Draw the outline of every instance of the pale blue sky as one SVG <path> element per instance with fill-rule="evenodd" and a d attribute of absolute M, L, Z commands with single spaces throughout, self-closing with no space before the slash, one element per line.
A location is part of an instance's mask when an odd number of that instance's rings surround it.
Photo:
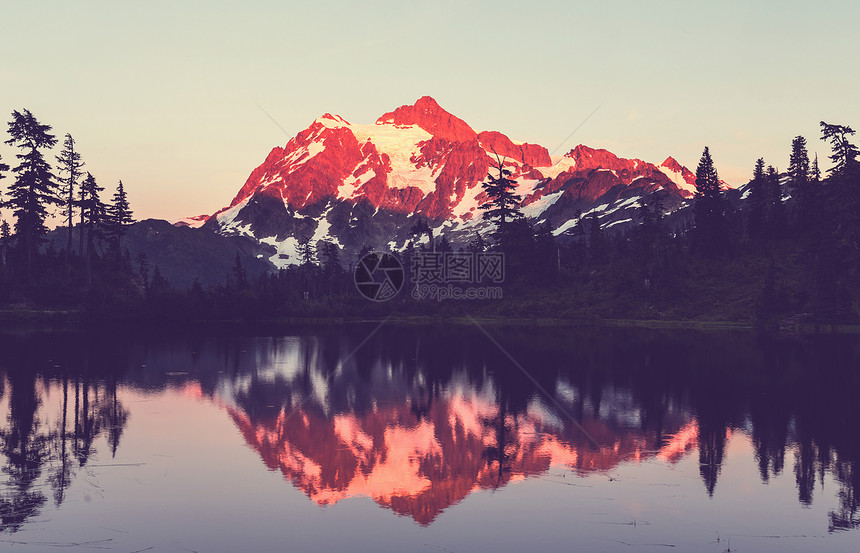
<path fill-rule="evenodd" d="M 0 116 L 5 125 L 13 109 L 28 108 L 60 137 L 71 131 L 90 171 L 110 190 L 123 178 L 137 217 L 173 218 L 211 212 L 227 204 L 272 147 L 284 144 L 288 137 L 257 108 L 258 102 L 292 135 L 325 112 L 337 113 L 354 123 L 370 123 L 383 113 L 428 94 L 477 130 L 498 130 L 517 140 L 539 143 L 553 150 L 599 104 L 601 109 L 555 153 L 561 155 L 579 143 L 658 163 L 670 154 L 694 171 L 704 145 L 709 145 L 721 177 L 735 185 L 749 177 L 756 157 L 785 168 L 792 137 L 802 133 L 827 167 L 827 146 L 819 140 L 819 120 L 860 127 L 859 3 L 844 1 L 725 1 L 706 4 L 676 1 L 526 1 L 462 2 L 144 2 L 17 2 L 3 4 L 0 37 Z M 3 160 L 12 165 L 14 150 L 0 144 Z"/>

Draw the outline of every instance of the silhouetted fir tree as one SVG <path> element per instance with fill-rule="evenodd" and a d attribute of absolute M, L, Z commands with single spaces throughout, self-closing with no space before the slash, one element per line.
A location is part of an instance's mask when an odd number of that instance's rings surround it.
<path fill-rule="evenodd" d="M 469 251 L 474 252 L 483 252 L 487 250 L 487 245 L 480 233 L 476 231 L 475 236 L 469 243 Z"/>
<path fill-rule="evenodd" d="M 537 228 L 534 238 L 534 248 L 535 268 L 539 278 L 545 281 L 554 278 L 558 273 L 560 262 L 560 252 L 550 225 L 548 220 L 545 224 Z"/>
<path fill-rule="evenodd" d="M 10 226 L 7 221 L 3 220 L 0 223 L 0 266 L 3 270 L 3 276 L 5 280 L 7 270 L 7 255 L 11 245 L 11 231 Z"/>
<path fill-rule="evenodd" d="M 299 241 L 297 248 L 297 254 L 302 267 L 310 267 L 316 265 L 316 250 L 309 237 Z"/>
<path fill-rule="evenodd" d="M 641 222 L 642 229 L 650 229 L 654 223 L 654 214 L 643 197 L 640 197 L 637 203 L 637 214 Z"/>
<path fill-rule="evenodd" d="M 749 238 L 754 241 L 758 240 L 762 235 L 764 229 L 767 203 L 766 188 L 766 181 L 764 169 L 764 162 L 763 158 L 759 158 L 756 162 L 754 169 L 753 177 L 749 184 L 749 194 L 747 201 L 749 206 L 747 222 L 747 233 Z"/>
<path fill-rule="evenodd" d="M 138 272 L 142 280 L 143 284 L 145 290 L 149 288 L 149 264 L 147 255 L 143 251 L 139 251 L 136 257 L 136 261 L 138 265 Z"/>
<path fill-rule="evenodd" d="M 794 199 L 797 206 L 797 223 L 807 225 L 811 218 L 812 191 L 810 181 L 810 163 L 805 138 L 797 135 L 792 142 L 789 166 L 787 172 L 789 192 Z"/>
<path fill-rule="evenodd" d="M 520 208 L 522 197 L 514 193 L 516 182 L 509 178 L 511 171 L 504 168 L 504 160 L 497 157 L 497 167 L 499 174 L 497 178 L 488 172 L 486 182 L 482 184 L 482 188 L 489 198 L 488 202 L 478 207 L 485 211 L 483 218 L 487 220 L 493 221 L 497 224 L 496 241 L 504 248 L 505 237 L 508 232 L 508 223 L 523 218 Z"/>
<path fill-rule="evenodd" d="M 94 243 L 94 238 L 103 236 L 103 230 L 106 225 L 107 207 L 101 200 L 99 194 L 104 189 L 98 185 L 92 174 L 88 172 L 81 184 L 79 192 L 78 205 L 80 212 L 81 222 L 79 230 L 80 238 L 80 251 L 84 257 L 86 281 L 89 288 L 92 283 L 92 262 Z"/>
<path fill-rule="evenodd" d="M 783 204 L 783 188 L 780 181 L 780 176 L 775 167 L 768 165 L 765 178 L 767 206 L 767 221 L 766 226 L 768 236 L 773 240 L 778 240 L 784 236 L 786 228 L 786 221 L 785 208 Z"/>
<path fill-rule="evenodd" d="M 719 177 L 708 148 L 705 148 L 696 171 L 696 191 L 694 197 L 694 211 L 695 223 L 693 239 L 695 249 L 700 253 L 707 255 L 713 255 L 724 251 L 726 247 L 726 216 L 727 206 L 721 190 Z"/>
<path fill-rule="evenodd" d="M 39 123 L 27 109 L 22 112 L 12 111 L 12 120 L 8 124 L 8 131 L 11 138 L 4 142 L 19 148 L 24 152 L 16 155 L 20 162 L 12 171 L 17 175 L 15 181 L 9 188 L 9 199 L 4 202 L 4 206 L 11 208 L 16 219 L 15 233 L 26 256 L 27 274 L 31 272 L 33 250 L 38 247 L 47 230 L 45 223 L 48 207 L 63 203 L 58 196 L 57 183 L 49 165 L 40 150 L 53 147 L 57 141 L 54 135 L 50 133 L 51 126 Z"/>
<path fill-rule="evenodd" d="M 156 294 L 164 291 L 170 287 L 169 282 L 164 278 L 158 265 L 155 266 L 153 270 L 152 279 L 149 288 L 151 294 Z"/>
<path fill-rule="evenodd" d="M 410 229 L 410 234 L 419 239 L 422 235 L 426 235 L 428 238 L 428 244 L 425 248 L 422 243 L 422 248 L 430 251 L 435 251 L 435 243 L 433 231 L 429 224 L 424 218 L 419 216 L 417 220 Z"/>
<path fill-rule="evenodd" d="M 832 168 L 827 171 L 832 176 L 844 176 L 857 171 L 858 165 L 857 158 L 860 154 L 857 147 L 847 139 L 856 132 L 848 126 L 829 124 L 822 121 L 819 123 L 822 128 L 822 140 L 829 140 L 831 144 L 833 152 L 830 157 L 834 164 Z"/>
<path fill-rule="evenodd" d="M 66 133 L 63 148 L 59 156 L 56 156 L 60 178 L 60 195 L 64 203 L 62 214 L 66 216 L 67 226 L 67 240 L 65 261 L 67 278 L 70 272 L 70 258 L 72 247 L 73 216 L 76 205 L 75 198 L 75 192 L 78 178 L 81 174 L 81 170 L 84 165 L 80 155 L 75 149 L 75 142 L 71 135 Z"/>
<path fill-rule="evenodd" d="M 2 162 L 2 156 L 0 156 L 0 180 L 2 180 L 6 177 L 5 173 L 9 171 L 10 168 L 9 165 Z M 4 205 L 2 190 L 0 190 L 0 207 L 3 207 Z"/>
<path fill-rule="evenodd" d="M 121 252 L 121 240 L 125 235 L 129 226 L 135 222 L 122 181 L 119 180 L 116 192 L 113 195 L 111 204 L 107 207 L 104 227 L 106 235 L 110 242 L 112 250 L 117 257 Z"/>
<path fill-rule="evenodd" d="M 241 260 L 239 252 L 237 252 L 235 258 L 232 270 L 232 282 L 234 282 L 237 290 L 245 290 L 248 286 L 248 281 L 246 272 Z"/>
<path fill-rule="evenodd" d="M 810 178 L 812 182 L 816 184 L 820 183 L 821 179 L 821 172 L 819 168 L 818 157 L 817 153 L 816 153 L 810 169 Z"/>
<path fill-rule="evenodd" d="M 437 245 L 436 251 L 441 252 L 449 252 L 454 251 L 446 236 L 443 235 L 439 242 L 438 247 Z"/>
<path fill-rule="evenodd" d="M 340 258 L 340 248 L 334 242 L 324 241 L 319 248 L 323 274 L 328 281 L 329 287 L 329 297 L 333 294 L 336 289 L 336 281 L 343 273 L 343 269 Z"/>
<path fill-rule="evenodd" d="M 334 275 L 338 274 L 342 271 L 342 267 L 340 259 L 340 249 L 334 242 L 328 241 L 323 241 L 320 247 L 320 260 L 322 264 L 323 272 L 328 275 Z"/>

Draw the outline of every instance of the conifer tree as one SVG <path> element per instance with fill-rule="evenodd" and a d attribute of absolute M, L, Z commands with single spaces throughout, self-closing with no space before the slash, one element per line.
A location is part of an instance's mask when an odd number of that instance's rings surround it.
<path fill-rule="evenodd" d="M 87 173 L 86 178 L 82 181 L 77 202 L 79 207 L 81 220 L 81 227 L 80 232 L 82 242 L 86 237 L 87 251 L 91 250 L 92 244 L 92 239 L 100 234 L 108 223 L 106 220 L 107 214 L 107 206 L 101 201 L 99 193 L 105 189 L 99 186 L 91 173 Z M 81 247 L 82 253 L 85 249 Z"/>
<path fill-rule="evenodd" d="M 480 233 L 476 231 L 476 235 L 474 239 L 469 243 L 469 251 L 474 252 L 483 252 L 487 250 L 487 245 Z"/>
<path fill-rule="evenodd" d="M 0 223 L 0 265 L 2 265 L 5 271 L 7 260 L 7 254 L 11 240 L 11 230 L 7 221 L 3 220 Z"/>
<path fill-rule="evenodd" d="M 63 203 L 58 194 L 56 180 L 40 149 L 53 148 L 57 141 L 49 125 L 39 123 L 29 111 L 24 109 L 22 114 L 16 110 L 12 112 L 12 120 L 8 124 L 8 131 L 11 137 L 4 143 L 19 147 L 23 152 L 16 155 L 20 162 L 12 171 L 17 174 L 15 181 L 9 188 L 9 198 L 3 205 L 13 209 L 13 214 L 16 218 L 15 232 L 27 256 L 27 272 L 30 273 L 33 249 L 37 247 L 47 231 L 45 221 L 48 215 L 48 208 Z"/>
<path fill-rule="evenodd" d="M 73 214 L 75 206 L 75 192 L 78 177 L 81 176 L 81 170 L 84 165 L 80 155 L 75 149 L 75 142 L 71 135 L 66 133 L 63 148 L 59 156 L 56 156 L 60 178 L 60 195 L 64 203 L 63 213 L 66 217 L 68 230 L 66 252 L 66 270 L 69 271 L 69 257 L 72 246 Z"/>
<path fill-rule="evenodd" d="M 297 253 L 303 267 L 309 267 L 316 264 L 316 249 L 311 241 L 310 237 L 300 240 L 297 249 Z"/>
<path fill-rule="evenodd" d="M 755 163 L 753 178 L 750 182 L 749 187 L 749 194 L 748 201 L 750 206 L 747 226 L 747 230 L 749 238 L 756 241 L 761 236 L 764 226 L 766 207 L 767 202 L 766 200 L 764 162 L 763 158 L 759 158 Z"/>
<path fill-rule="evenodd" d="M 437 252 L 449 252 L 454 251 L 452 247 L 446 236 L 442 236 L 442 237 L 437 248 Z"/>
<path fill-rule="evenodd" d="M 816 184 L 820 183 L 821 179 L 821 172 L 819 168 L 818 157 L 817 153 L 816 153 L 813 161 L 811 167 L 810 174 L 810 178 L 813 183 Z"/>
<path fill-rule="evenodd" d="M 789 166 L 787 172 L 788 178 L 788 182 L 792 194 L 799 197 L 804 191 L 809 180 L 810 170 L 810 162 L 806 145 L 806 139 L 802 136 L 796 136 L 792 142 Z"/>
<path fill-rule="evenodd" d="M 91 286 L 92 282 L 91 268 L 94 243 L 94 238 L 103 236 L 107 221 L 107 207 L 101 200 L 99 194 L 105 189 L 99 186 L 92 174 L 88 172 L 80 186 L 78 204 L 81 218 L 80 231 L 80 251 L 84 255 L 87 286 Z"/>
<path fill-rule="evenodd" d="M 725 226 L 726 210 L 725 200 L 720 189 L 720 180 L 709 151 L 709 147 L 705 147 L 696 172 L 696 190 L 694 198 L 694 215 L 695 219 L 694 242 L 697 249 L 707 255 L 717 253 L 725 248 L 726 232 Z"/>
<path fill-rule="evenodd" d="M 340 258 L 340 250 L 334 242 L 328 241 L 324 241 L 319 249 L 322 259 L 323 271 L 329 276 L 339 273 L 342 269 Z"/>
<path fill-rule="evenodd" d="M 425 219 L 419 216 L 418 220 L 413 225 L 410 230 L 410 234 L 419 238 L 425 234 L 428 238 L 428 245 L 426 249 L 431 251 L 435 251 L 435 244 L 433 230 Z"/>
<path fill-rule="evenodd" d="M 511 171 L 504 168 L 504 160 L 497 157 L 497 167 L 499 174 L 497 178 L 488 172 L 487 181 L 481 185 L 490 200 L 478 208 L 485 210 L 483 218 L 496 221 L 498 226 L 496 234 L 498 242 L 502 242 L 508 230 L 507 223 L 524 218 L 520 208 L 522 197 L 514 193 L 517 182 L 509 178 Z"/>
<path fill-rule="evenodd" d="M 834 166 L 827 171 L 834 176 L 844 176 L 857 170 L 858 164 L 857 158 L 860 153 L 855 145 L 848 141 L 848 137 L 856 133 L 854 130 L 847 126 L 830 124 L 821 121 L 820 124 L 822 128 L 822 140 L 830 140 L 833 151 L 829 158 L 834 162 Z"/>
<path fill-rule="evenodd" d="M 785 212 L 783 204 L 783 191 L 780 179 L 780 174 L 773 166 L 768 165 L 765 178 L 766 188 L 767 210 L 767 222 L 768 234 L 771 238 L 776 240 L 784 235 L 786 223 Z"/>
<path fill-rule="evenodd" d="M 235 283 L 238 290 L 243 290 L 248 287 L 248 282 L 246 272 L 241 260 L 239 252 L 236 252 L 234 264 L 232 271 Z M 158 270 L 157 266 L 155 270 Z M 154 282 L 155 277 L 153 277 Z"/>
<path fill-rule="evenodd" d="M 9 165 L 2 162 L 2 156 L 0 156 L 0 180 L 6 178 L 5 172 L 6 172 L 10 169 Z M 0 207 L 4 206 L 3 205 L 2 196 L 2 191 L 0 191 Z"/>
<path fill-rule="evenodd" d="M 119 247 L 121 238 L 125 235 L 129 226 L 135 222 L 133 216 L 122 181 L 120 179 L 117 189 L 112 199 L 112 203 L 107 207 L 104 227 L 107 236 L 110 240 L 116 254 L 119 254 Z"/>

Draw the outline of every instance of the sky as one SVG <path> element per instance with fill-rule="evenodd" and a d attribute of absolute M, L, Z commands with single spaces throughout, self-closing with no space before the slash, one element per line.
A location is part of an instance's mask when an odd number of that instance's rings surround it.
<path fill-rule="evenodd" d="M 498 130 L 515 140 L 541 144 L 560 156 L 580 143 L 660 164 L 669 154 L 694 171 L 704 147 L 708 145 L 721 178 L 734 186 L 748 181 L 757 157 L 784 170 L 793 136 L 803 135 L 826 169 L 829 147 L 820 140 L 819 120 L 860 128 L 860 32 L 860 3 L 848 1 L 627 1 L 575 2 L 570 0 L 389 2 L 152 1 L 133 3 L 83 0 L 75 2 L 6 2 L 2 9 L 3 30 L 0 34 L 0 117 L 9 122 L 13 110 L 29 109 L 40 122 L 51 125 L 58 138 L 58 154 L 65 133 L 71 133 L 84 160 L 109 198 L 121 178 L 137 219 L 208 215 L 228 204 L 273 147 L 280 146 L 326 111 L 355 123 L 370 124 L 383 114 L 428 94 L 477 131 Z M 0 143 L 2 161 L 13 166 L 16 149 Z M 12 178 L 0 180 L 3 193 Z"/>

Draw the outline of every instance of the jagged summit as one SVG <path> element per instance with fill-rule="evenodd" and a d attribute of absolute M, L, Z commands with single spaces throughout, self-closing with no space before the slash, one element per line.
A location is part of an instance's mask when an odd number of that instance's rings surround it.
<path fill-rule="evenodd" d="M 486 227 L 478 207 L 488 200 L 480 185 L 501 159 L 517 183 L 526 215 L 536 221 L 551 220 L 558 234 L 564 234 L 577 214 L 595 210 L 603 213 L 606 226 L 632 221 L 632 217 L 622 217 L 638 197 L 656 193 L 666 196 L 662 204 L 671 210 L 693 194 L 695 177 L 671 157 L 658 166 L 642 160 L 622 158 L 606 150 L 579 145 L 560 158 L 552 158 L 544 146 L 514 141 L 498 130 L 476 132 L 464 121 L 448 112 L 429 95 L 380 116 L 373 124 L 356 124 L 337 114 L 325 113 L 282 146 L 274 147 L 261 165 L 253 170 L 230 204 L 205 221 L 221 233 L 250 235 L 278 250 L 270 259 L 278 266 L 295 262 L 295 244 L 300 240 L 331 240 L 350 251 L 371 243 L 398 248 L 410 237 L 403 225 L 416 216 L 422 216 L 446 233 L 472 233 Z"/>

